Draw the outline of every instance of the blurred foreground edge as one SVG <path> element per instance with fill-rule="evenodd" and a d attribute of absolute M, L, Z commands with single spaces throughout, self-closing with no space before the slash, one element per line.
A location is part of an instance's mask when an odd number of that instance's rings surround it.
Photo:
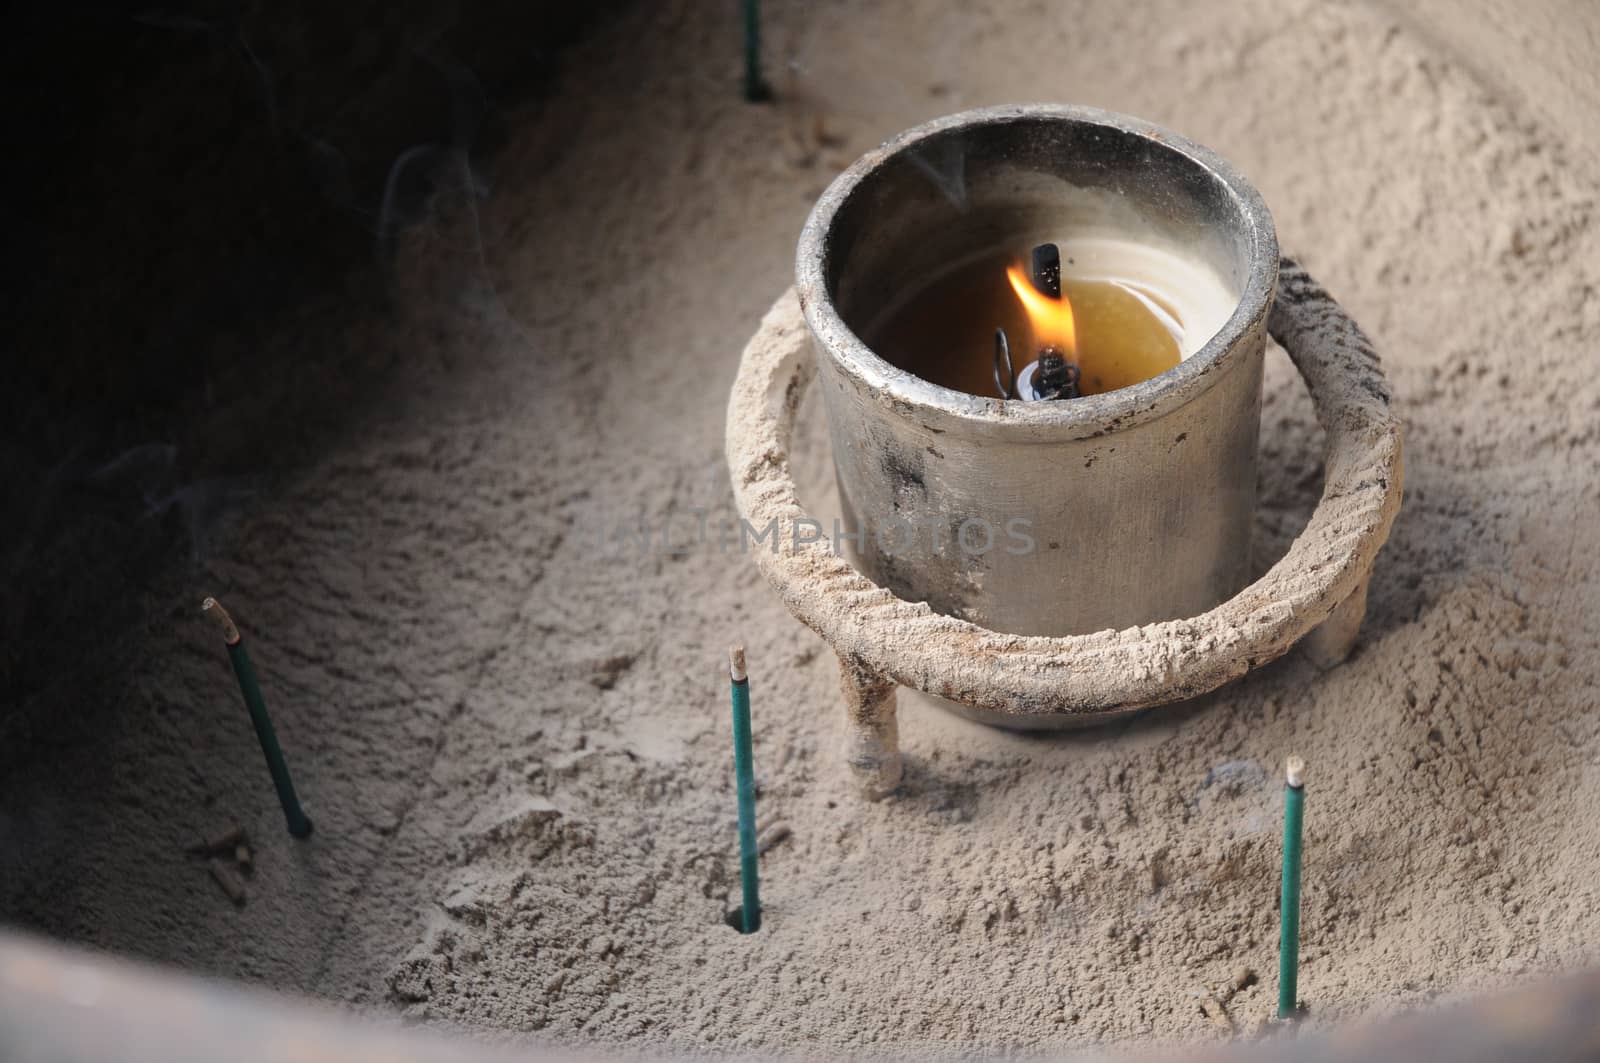
<path fill-rule="evenodd" d="M 178 1063 L 227 1059 L 236 1063 L 411 1061 L 490 1063 L 513 1060 L 603 1059 L 600 1048 L 581 1053 L 539 1044 L 516 1049 L 404 1028 L 398 1021 L 356 1017 L 324 1004 L 162 969 L 10 932 L 0 932 L 0 1059 L 13 1063 Z M 1133 1058 L 1208 1061 L 1296 1061 L 1446 1060 L 1460 1062 L 1538 1059 L 1542 1063 L 1600 1059 L 1600 971 L 1589 971 L 1383 1022 L 1311 1036 L 1131 1054 Z M 618 1046 L 614 1058 L 665 1057 L 666 1053 Z"/>

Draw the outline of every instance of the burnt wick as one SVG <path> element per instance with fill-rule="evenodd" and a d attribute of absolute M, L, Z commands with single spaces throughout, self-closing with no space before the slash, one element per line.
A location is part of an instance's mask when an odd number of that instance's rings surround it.
<path fill-rule="evenodd" d="M 1058 246 L 1052 243 L 1046 243 L 1033 247 L 1031 255 L 1031 266 L 1030 277 L 1035 288 L 1042 294 L 1054 299 L 1061 298 L 1061 258 Z"/>
<path fill-rule="evenodd" d="M 1063 353 L 1056 347 L 1047 347 L 1040 354 L 1032 380 L 1035 397 L 1042 400 L 1080 398 L 1080 370 L 1078 366 L 1068 361 Z"/>

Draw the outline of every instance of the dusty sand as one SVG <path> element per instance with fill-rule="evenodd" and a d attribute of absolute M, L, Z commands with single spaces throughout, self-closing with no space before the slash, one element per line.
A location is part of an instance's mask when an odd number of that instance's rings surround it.
<path fill-rule="evenodd" d="M 578 1041 L 682 1046 L 1060 1047 L 1217 1036 L 1194 997 L 1250 967 L 1263 977 L 1228 1006 L 1247 1031 L 1272 1012 L 1280 762 L 1292 750 L 1310 762 L 1302 992 L 1316 1024 L 1395 1009 L 1594 962 L 1600 937 L 1596 689 L 1600 689 L 1599 386 L 1600 246 L 1590 165 L 1425 40 L 1367 4 L 1250 1 L 1239 5 L 1088 3 L 1075 24 L 1050 5 L 769 5 L 769 53 L 788 59 L 778 108 L 743 106 L 736 94 L 737 27 L 722 6 L 680 3 L 619 18 L 574 53 L 561 96 L 520 120 L 476 213 L 452 202 L 402 249 L 394 320 L 328 336 L 315 313 L 284 323 L 279 343 L 391 345 L 406 370 L 326 457 L 240 519 L 208 563 L 147 600 L 144 625 L 106 649 L 121 677 L 110 691 L 57 690 L 50 714 L 69 722 L 80 697 L 110 698 L 112 727 L 59 727 L 32 762 L 0 783 L 0 909 L 14 922 L 171 963 L 437 1022 Z M 906 785 L 896 799 L 862 804 L 835 753 L 843 732 L 833 659 L 779 604 L 749 563 L 700 547 L 669 557 L 658 536 L 730 517 L 720 419 L 738 351 L 789 276 L 802 216 L 835 170 L 882 137 L 941 112 L 1030 98 L 1090 103 L 1150 117 L 1218 149 L 1255 180 L 1276 215 L 1281 242 L 1331 288 L 1377 340 L 1408 427 L 1408 500 L 1373 577 L 1370 618 L 1353 661 L 1325 676 L 1293 656 L 1197 704 L 1157 711 L 1110 731 L 1022 738 L 905 704 Z M 766 858 L 767 926 L 747 939 L 722 924 L 736 884 L 724 646 L 734 637 L 749 644 L 763 810 L 793 830 Z M 1316 502 L 1319 438 L 1293 369 L 1272 353 L 1264 425 L 1260 561 L 1282 552 Z M 221 596 L 250 638 L 317 833 L 304 845 L 287 840 L 215 633 L 197 614 L 204 593 Z M 259 845 L 247 905 L 237 910 L 182 848 L 193 834 L 238 819 Z M 658 550 L 596 546 L 595 532 L 645 519 Z M 827 458 L 813 419 L 805 483 L 826 494 Z"/>

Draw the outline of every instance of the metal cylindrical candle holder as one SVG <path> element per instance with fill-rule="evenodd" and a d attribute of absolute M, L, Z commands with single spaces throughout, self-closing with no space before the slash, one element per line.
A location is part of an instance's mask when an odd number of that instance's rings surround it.
<path fill-rule="evenodd" d="M 799 242 L 796 287 L 815 344 L 842 509 L 856 565 L 873 581 L 906 599 L 1002 632 L 1064 636 L 1202 614 L 1239 591 L 1248 582 L 1266 323 L 1277 278 L 1278 250 L 1271 218 L 1259 195 L 1231 166 L 1204 148 L 1148 123 L 1087 108 L 1027 105 L 963 113 L 915 128 L 871 152 L 833 183 L 813 210 Z M 1026 247 L 1059 233 L 1108 236 L 1138 243 L 1216 279 L 1229 296 L 1221 315 L 1175 368 L 1133 386 L 1065 401 L 1027 402 L 980 397 L 942 387 L 885 360 L 864 341 L 882 315 L 953 264 L 1005 246 Z"/>

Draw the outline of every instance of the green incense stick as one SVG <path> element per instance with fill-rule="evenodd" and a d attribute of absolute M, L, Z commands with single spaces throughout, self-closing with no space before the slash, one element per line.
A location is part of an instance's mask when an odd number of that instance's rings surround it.
<path fill-rule="evenodd" d="M 745 666 L 745 655 L 743 646 L 734 646 L 730 652 L 730 668 L 740 855 L 740 868 L 742 891 L 742 932 L 748 934 L 759 930 L 761 913 L 759 896 L 758 859 L 749 684 Z"/>
<path fill-rule="evenodd" d="M 1281 896 L 1281 919 L 1278 1014 L 1279 1019 L 1291 1018 L 1297 1011 L 1297 980 L 1304 797 L 1303 779 L 1305 763 L 1299 756 L 1290 756 L 1286 765 L 1284 836 Z"/>
<path fill-rule="evenodd" d="M 288 831 L 294 838 L 304 838 L 312 834 L 313 824 L 299 803 L 286 762 L 267 709 L 251 659 L 242 642 L 242 637 L 226 610 L 213 598 L 207 597 L 201 610 L 214 616 L 222 629 L 228 652 L 286 819 Z"/>
<path fill-rule="evenodd" d="M 761 75 L 760 34 L 760 9 L 759 0 L 744 0 L 742 7 L 743 15 L 744 50 L 744 95 L 747 102 L 763 102 L 771 99 L 771 90 Z"/>

